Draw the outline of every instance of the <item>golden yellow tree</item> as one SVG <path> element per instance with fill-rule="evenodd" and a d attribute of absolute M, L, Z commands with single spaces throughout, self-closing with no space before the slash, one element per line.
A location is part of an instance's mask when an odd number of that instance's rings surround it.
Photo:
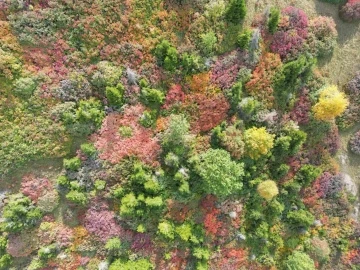
<path fill-rule="evenodd" d="M 257 190 L 260 196 L 265 199 L 268 200 L 270 200 L 274 197 L 279 194 L 278 188 L 275 182 L 271 180 L 267 180 L 263 182 L 262 182 L 258 185 Z"/>
<path fill-rule="evenodd" d="M 257 159 L 264 155 L 265 155 L 270 151 L 273 146 L 274 142 L 274 135 L 268 133 L 264 127 L 260 128 L 255 127 L 248 129 L 247 129 L 244 134 L 244 138 L 246 151 L 247 155 L 251 157 L 253 159 Z"/>
<path fill-rule="evenodd" d="M 326 121 L 330 121 L 343 113 L 348 105 L 348 101 L 344 93 L 340 92 L 336 85 L 332 85 L 325 88 L 320 94 L 319 100 L 313 108 L 313 111 L 316 119 Z"/>

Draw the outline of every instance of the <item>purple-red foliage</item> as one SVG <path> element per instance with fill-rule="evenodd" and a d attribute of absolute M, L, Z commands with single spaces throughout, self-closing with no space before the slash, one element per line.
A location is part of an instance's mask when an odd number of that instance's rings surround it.
<path fill-rule="evenodd" d="M 347 90 L 350 95 L 359 95 L 360 93 L 360 72 L 358 72 L 354 78 L 347 84 Z"/>
<path fill-rule="evenodd" d="M 119 236 L 124 232 L 123 228 L 118 224 L 116 223 L 115 216 L 114 212 L 108 210 L 105 205 L 100 207 L 94 205 L 89 208 L 85 214 L 84 225 L 88 232 L 96 236 L 102 241 L 106 242 L 109 238 Z"/>
<path fill-rule="evenodd" d="M 235 82 L 237 78 L 238 73 L 243 63 L 240 51 L 236 50 L 219 57 L 213 66 L 211 70 L 211 82 L 218 85 L 222 89 L 227 89 L 231 87 Z"/>
<path fill-rule="evenodd" d="M 30 255 L 36 248 L 36 239 L 34 236 L 34 232 L 24 231 L 22 233 L 18 234 L 10 234 L 8 238 L 7 251 L 11 256 L 16 257 L 26 257 Z"/>
<path fill-rule="evenodd" d="M 350 0 L 341 8 L 340 13 L 340 17 L 345 21 L 351 22 L 353 21 L 360 20 L 360 1 L 358 0 Z"/>
<path fill-rule="evenodd" d="M 311 106 L 311 102 L 308 96 L 306 91 L 303 91 L 299 98 L 296 102 L 294 107 L 290 114 L 290 118 L 294 121 L 301 125 L 306 125 L 309 121 Z"/>
<path fill-rule="evenodd" d="M 48 179 L 44 178 L 38 178 L 31 174 L 27 175 L 25 175 L 22 179 L 21 187 L 20 191 L 25 195 L 29 197 L 32 201 L 37 202 L 38 198 L 45 194 L 48 191 L 52 189 L 52 187 L 51 183 Z"/>
<path fill-rule="evenodd" d="M 349 143 L 350 148 L 353 153 L 360 155 L 360 131 L 357 132 L 353 135 L 351 137 Z"/>
<path fill-rule="evenodd" d="M 150 254 L 154 248 L 154 246 L 150 235 L 143 233 L 136 233 L 132 239 L 131 248 L 134 252 L 139 253 L 137 252 L 142 252 L 146 254 Z"/>
<path fill-rule="evenodd" d="M 339 149 L 341 144 L 340 137 L 338 129 L 339 128 L 335 125 L 331 128 L 330 132 L 328 132 L 323 141 L 323 144 L 325 148 L 331 155 L 335 155 L 338 150 Z"/>
<path fill-rule="evenodd" d="M 270 47 L 272 51 L 278 53 L 282 58 L 282 59 L 296 56 L 301 52 L 304 43 L 308 35 L 308 19 L 306 14 L 300 9 L 290 6 L 282 10 L 282 19 L 279 25 L 278 31 L 274 34 L 273 41 Z"/>
<path fill-rule="evenodd" d="M 314 186 L 319 197 L 320 198 L 325 198 L 329 191 L 330 182 L 333 176 L 333 175 L 328 172 L 325 172 L 319 176 L 314 182 L 313 186 Z"/>
<path fill-rule="evenodd" d="M 62 226 L 58 229 L 56 237 L 57 241 L 57 242 L 61 248 L 69 246 L 72 242 L 73 238 L 73 231 L 71 228 Z"/>
<path fill-rule="evenodd" d="M 180 85 L 176 84 L 175 84 L 171 86 L 166 96 L 166 99 L 164 104 L 162 108 L 167 109 L 171 108 L 173 105 L 178 104 L 184 102 L 185 98 L 185 94 L 182 90 L 182 88 Z"/>
<path fill-rule="evenodd" d="M 306 38 L 307 36 L 308 18 L 305 12 L 302 10 L 292 6 L 289 6 L 282 10 L 282 15 L 286 17 L 287 17 L 288 23 L 289 24 L 285 25 L 285 30 L 287 26 L 287 30 L 291 29 L 295 29 L 298 31 L 298 35 L 302 37 L 302 38 Z"/>

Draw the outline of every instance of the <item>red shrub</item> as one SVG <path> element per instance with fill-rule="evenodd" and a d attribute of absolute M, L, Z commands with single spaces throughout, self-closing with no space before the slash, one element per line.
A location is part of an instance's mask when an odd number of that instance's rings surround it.
<path fill-rule="evenodd" d="M 182 90 L 181 86 L 174 84 L 176 85 L 172 85 L 168 92 L 166 96 L 165 104 L 163 106 L 164 109 L 168 109 L 172 106 L 176 104 L 184 102 L 185 98 L 185 94 Z"/>
<path fill-rule="evenodd" d="M 247 257 L 248 255 L 246 250 L 245 249 L 237 248 L 226 248 L 222 249 L 220 254 L 210 261 L 210 269 L 213 270 L 218 269 L 225 270 L 240 269 L 241 266 L 245 266 L 247 262 Z M 249 269 L 251 268 L 247 268 L 245 269 Z"/>
<path fill-rule="evenodd" d="M 98 209 L 94 206 L 87 211 L 85 216 L 84 225 L 88 232 L 95 235 L 102 241 L 106 242 L 111 237 L 119 236 L 124 232 L 120 225 L 117 224 L 115 220 L 115 214 L 111 211 L 103 209 Z"/>
<path fill-rule="evenodd" d="M 136 234 L 135 234 L 131 242 L 131 249 L 135 252 L 137 253 L 142 252 L 142 255 L 147 255 L 151 254 L 154 249 L 154 247 L 153 243 L 149 234 L 142 233 L 138 233 Z"/>
<path fill-rule="evenodd" d="M 290 6 L 282 10 L 282 19 L 279 25 L 279 29 L 275 34 L 272 43 L 270 47 L 273 52 L 279 53 L 282 59 L 296 57 L 301 51 L 303 47 L 304 42 L 307 37 L 308 33 L 308 19 L 306 14 L 301 10 L 294 7 Z"/>
<path fill-rule="evenodd" d="M 236 80 L 239 70 L 243 64 L 241 53 L 236 50 L 219 57 L 215 63 L 211 70 L 211 82 L 218 85 L 222 89 L 228 89 L 233 85 Z"/>
<path fill-rule="evenodd" d="M 10 234 L 8 238 L 7 251 L 11 256 L 16 257 L 26 257 L 30 255 L 37 247 L 36 242 L 37 238 L 33 236 L 37 234 L 36 233 L 27 231 L 24 231 L 19 234 L 13 235 L 15 234 Z"/>
<path fill-rule="evenodd" d="M 52 189 L 52 185 L 50 181 L 48 179 L 44 178 L 38 178 L 31 174 L 29 175 L 25 175 L 22 179 L 21 187 L 20 191 L 25 195 L 35 202 L 37 202 L 39 197 L 43 196 L 48 191 Z"/>
<path fill-rule="evenodd" d="M 209 97 L 203 94 L 192 94 L 186 96 L 186 102 L 187 110 L 192 110 L 188 113 L 192 116 L 191 126 L 193 131 L 198 132 L 205 132 L 210 130 L 219 124 L 226 119 L 228 111 L 230 107 L 226 99 L 223 94 L 218 94 L 212 97 Z"/>
<path fill-rule="evenodd" d="M 341 8 L 340 13 L 340 17 L 345 21 L 346 21 L 350 22 L 360 20 L 360 1 L 358 0 L 350 0 Z"/>
<path fill-rule="evenodd" d="M 309 121 L 311 106 L 311 102 L 307 94 L 307 90 L 303 90 L 303 91 L 299 98 L 296 102 L 294 107 L 290 114 L 290 118 L 294 121 L 301 125 L 306 125 Z"/>
<path fill-rule="evenodd" d="M 258 100 L 263 102 L 268 107 L 272 107 L 273 101 L 274 101 L 272 83 L 273 76 L 274 76 L 281 65 L 281 60 L 278 54 L 266 53 L 261 59 L 259 63 L 253 72 L 251 80 L 246 84 L 246 89 L 249 94 L 257 98 Z"/>
<path fill-rule="evenodd" d="M 140 105 L 134 105 L 126 108 L 123 115 L 122 114 L 114 113 L 109 114 L 105 119 L 99 134 L 94 136 L 95 141 L 95 145 L 100 152 L 100 158 L 111 162 L 112 163 L 117 163 L 123 158 L 134 155 L 140 159 L 145 163 L 156 166 L 158 163 L 156 160 L 160 151 L 160 147 L 156 138 L 154 137 L 151 129 L 145 128 L 139 124 L 139 119 L 144 111 L 144 107 Z M 119 127 L 126 126 L 132 128 L 132 135 L 129 137 L 122 137 L 119 132 Z"/>

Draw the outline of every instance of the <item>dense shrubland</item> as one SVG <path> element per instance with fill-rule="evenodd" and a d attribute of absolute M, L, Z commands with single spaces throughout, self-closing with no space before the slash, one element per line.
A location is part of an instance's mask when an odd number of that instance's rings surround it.
<path fill-rule="evenodd" d="M 282 10 L 272 7 L 264 13 L 259 13 L 249 28 L 243 27 L 248 8 L 245 0 L 149 1 L 142 0 L 124 1 L 42 1 L 5 1 L 0 19 L 0 138 L 0 176 L 3 182 L 20 167 L 40 159 L 55 157 L 63 158 L 62 170 L 56 178 L 42 176 L 42 172 L 23 175 L 19 191 L 8 192 L 0 206 L 3 218 L 0 223 L 0 269 L 305 269 L 357 269 L 359 265 L 359 223 L 349 215 L 353 208 L 354 197 L 347 190 L 334 158 L 339 145 L 337 123 L 341 129 L 354 125 L 359 119 L 359 74 L 344 88 L 328 84 L 317 68 L 317 60 L 331 55 L 336 44 L 337 34 L 334 19 L 325 16 L 310 17 L 300 9 L 290 6 Z M 356 18 L 357 1 L 350 1 L 340 9 L 344 19 L 349 20 Z M 350 150 L 360 154 L 360 138 L 357 132 L 350 141 Z"/>

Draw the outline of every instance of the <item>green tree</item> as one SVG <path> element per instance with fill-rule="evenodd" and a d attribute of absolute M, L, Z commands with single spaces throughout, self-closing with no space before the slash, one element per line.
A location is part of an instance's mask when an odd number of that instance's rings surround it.
<path fill-rule="evenodd" d="M 272 7 L 270 11 L 270 14 L 268 22 L 268 28 L 270 33 L 273 34 L 276 32 L 279 23 L 280 17 L 280 10 L 278 8 Z"/>
<path fill-rule="evenodd" d="M 164 102 L 165 98 L 165 96 L 163 92 L 159 90 L 146 87 L 141 89 L 141 99 L 144 104 L 150 107 L 158 107 Z"/>
<path fill-rule="evenodd" d="M 106 92 L 105 90 L 106 97 L 110 105 L 118 107 L 120 107 L 123 105 L 124 101 L 123 102 L 124 87 L 123 85 L 119 83 L 116 87 L 108 86 L 106 88 Z"/>
<path fill-rule="evenodd" d="M 287 106 L 289 102 L 294 96 L 295 93 L 299 90 L 303 83 L 307 81 L 312 73 L 313 68 L 316 63 L 316 59 L 311 57 L 300 56 L 299 58 L 293 61 L 284 64 L 281 69 L 276 75 L 273 82 L 273 86 L 278 107 L 284 110 Z"/>
<path fill-rule="evenodd" d="M 213 54 L 217 41 L 217 39 L 216 34 L 212 31 L 207 32 L 209 33 L 201 34 L 201 49 L 205 55 L 209 56 Z"/>
<path fill-rule="evenodd" d="M 230 2 L 227 10 L 225 16 L 227 20 L 228 21 L 232 23 L 240 23 L 242 19 L 244 19 L 246 15 L 247 10 L 245 0 L 231 0 L 231 2 Z"/>
<path fill-rule="evenodd" d="M 189 133 L 190 125 L 184 115 L 180 114 L 181 115 L 171 115 L 169 120 L 169 124 L 167 128 L 164 132 L 162 136 L 162 141 L 161 143 L 163 148 L 168 151 L 172 151 L 176 155 L 180 157 L 184 155 L 186 151 L 189 147 L 190 138 Z"/>
<path fill-rule="evenodd" d="M 3 214 L 2 216 L 5 220 L 1 224 L 2 230 L 9 232 L 18 232 L 22 230 L 30 228 L 36 225 L 39 220 L 41 219 L 42 215 L 41 211 L 36 207 L 34 206 L 29 198 L 20 193 L 9 196 L 9 202 L 4 206 L 3 210 Z"/>
<path fill-rule="evenodd" d="M 166 70 L 170 71 L 174 71 L 175 69 L 178 65 L 178 53 L 175 47 L 172 46 L 169 41 L 165 40 L 162 40 L 156 47 L 154 51 L 154 54 L 157 58 L 159 65 L 164 67 Z"/>
<path fill-rule="evenodd" d="M 289 256 L 285 262 L 284 269 L 289 270 L 314 270 L 316 269 L 314 263 L 314 262 L 308 255 L 304 253 L 299 251 L 295 251 L 294 253 Z"/>
<path fill-rule="evenodd" d="M 310 227 L 313 223 L 315 219 L 313 215 L 308 211 L 307 210 L 299 209 L 301 210 L 291 211 L 287 214 L 287 218 L 288 220 L 294 227 L 301 228 L 303 227 L 306 228 Z"/>
<path fill-rule="evenodd" d="M 252 37 L 252 31 L 249 29 L 245 29 L 238 37 L 238 42 L 237 40 L 238 45 L 242 50 L 246 50 L 249 49 L 251 37 Z"/>
<path fill-rule="evenodd" d="M 242 180 L 244 173 L 244 167 L 243 163 L 237 163 L 231 160 L 230 154 L 226 151 L 221 149 L 211 149 L 206 152 L 198 156 L 195 160 L 195 170 L 199 175 L 202 179 L 204 183 L 204 189 L 207 193 L 212 194 L 223 198 L 230 195 L 240 191 L 243 185 Z"/>
<path fill-rule="evenodd" d="M 320 175 L 321 171 L 321 169 L 312 165 L 306 164 L 300 168 L 296 174 L 295 179 L 297 181 L 303 185 L 304 186 L 308 186 Z"/>

